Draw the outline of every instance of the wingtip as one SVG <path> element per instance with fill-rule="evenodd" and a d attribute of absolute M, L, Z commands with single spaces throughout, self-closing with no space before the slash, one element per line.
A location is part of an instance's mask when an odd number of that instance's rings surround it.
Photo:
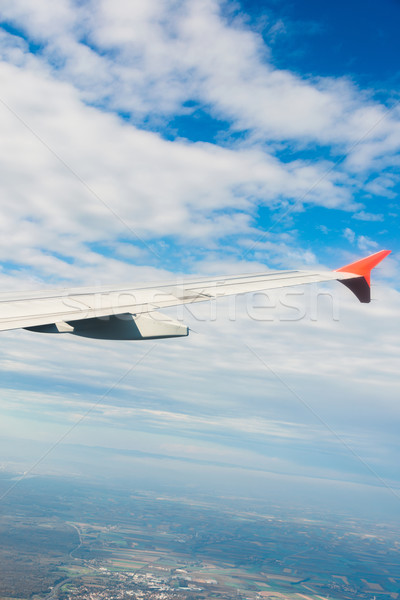
<path fill-rule="evenodd" d="M 370 286 L 370 278 L 371 270 L 387 256 L 391 253 L 391 250 L 383 250 L 366 257 L 362 259 L 349 264 L 336 270 L 336 272 L 343 272 L 353 274 L 354 278 L 340 281 L 343 284 L 351 290 L 362 303 L 369 303 L 371 299 Z"/>
<path fill-rule="evenodd" d="M 378 252 L 359 260 L 344 266 L 336 270 L 338 272 L 342 272 L 351 273 L 360 277 L 364 277 L 369 286 L 370 284 L 370 274 L 372 269 L 378 264 L 387 256 L 391 253 L 391 250 L 382 250 Z"/>

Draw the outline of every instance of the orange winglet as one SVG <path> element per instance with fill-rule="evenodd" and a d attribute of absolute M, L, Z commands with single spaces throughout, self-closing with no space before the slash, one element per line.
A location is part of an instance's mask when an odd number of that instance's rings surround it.
<path fill-rule="evenodd" d="M 391 252 L 390 250 L 383 250 L 360 260 L 355 262 L 354 262 L 336 270 L 336 272 L 343 272 L 352 274 L 356 277 L 342 281 L 340 282 L 350 289 L 362 303 L 369 303 L 371 299 L 370 286 L 370 278 L 371 270 Z"/>
<path fill-rule="evenodd" d="M 383 250 L 378 252 L 360 260 L 347 265 L 336 270 L 339 272 L 343 272 L 352 273 L 361 277 L 364 277 L 369 286 L 370 284 L 370 276 L 371 270 L 389 254 L 392 252 L 389 250 Z"/>

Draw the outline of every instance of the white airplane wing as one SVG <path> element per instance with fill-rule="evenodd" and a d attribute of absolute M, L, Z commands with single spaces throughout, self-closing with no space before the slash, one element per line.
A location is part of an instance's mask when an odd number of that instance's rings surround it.
<path fill-rule="evenodd" d="M 370 272 L 390 251 L 384 250 L 334 271 L 272 271 L 263 273 L 209 278 L 186 279 L 180 283 L 148 284 L 133 286 L 85 288 L 50 291 L 7 293 L 0 294 L 0 331 L 21 328 L 48 333 L 70 333 L 81 336 L 102 339 L 150 339 L 188 335 L 188 327 L 156 311 L 163 308 L 184 304 L 206 301 L 225 296 L 333 280 L 338 280 L 351 289 L 361 302 L 370 302 Z"/>

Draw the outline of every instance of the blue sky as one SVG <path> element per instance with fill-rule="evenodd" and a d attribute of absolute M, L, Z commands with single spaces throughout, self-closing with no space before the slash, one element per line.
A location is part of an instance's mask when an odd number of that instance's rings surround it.
<path fill-rule="evenodd" d="M 395 92 L 394 83 L 398 77 L 396 58 L 400 49 L 400 44 L 397 33 L 397 24 L 400 8 L 396 1 L 386 1 L 379 5 L 371 0 L 361 3 L 350 3 L 340 0 L 335 3 L 322 3 L 311 0 L 305 3 L 296 2 L 286 3 L 278 2 L 260 3 L 251 1 L 242 3 L 243 8 L 251 15 L 255 24 L 264 13 L 271 22 L 272 33 L 281 31 L 281 37 L 275 33 L 273 56 L 274 64 L 279 67 L 296 71 L 306 75 L 342 77 L 350 77 L 360 85 L 379 90 L 381 84 L 390 98 Z M 276 26 L 277 22 L 282 24 L 280 28 Z M 268 42 L 268 28 L 266 38 Z"/>
<path fill-rule="evenodd" d="M 398 369 L 399 155 L 400 141 L 398 4 L 290 2 L 222 2 L 215 0 L 82 1 L 15 0 L 2 3 L 0 39 L 0 197 L 1 201 L 0 278 L 2 290 L 174 279 L 178 275 L 257 271 L 267 268 L 336 267 L 386 247 L 394 252 L 377 271 L 371 306 L 362 306 L 340 285 L 272 296 L 185 310 L 179 315 L 196 331 L 187 340 L 167 341 L 154 346 L 37 336 L 25 331 L 2 335 L 2 468 L 27 469 L 100 398 L 101 402 L 36 469 L 41 472 L 83 473 L 102 478 L 114 473 L 126 481 L 136 477 L 145 485 L 166 479 L 219 492 L 239 493 L 243 487 L 287 501 L 293 485 L 305 502 L 330 497 L 346 508 L 368 491 L 384 511 L 398 509 Z"/>

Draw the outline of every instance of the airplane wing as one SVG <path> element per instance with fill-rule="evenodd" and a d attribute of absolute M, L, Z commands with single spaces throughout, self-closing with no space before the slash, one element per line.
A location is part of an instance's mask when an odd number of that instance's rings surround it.
<path fill-rule="evenodd" d="M 99 339 L 150 339 L 188 335 L 188 327 L 158 312 L 159 309 L 184 304 L 207 301 L 225 296 L 333 280 L 338 280 L 349 288 L 361 302 L 370 302 L 370 271 L 391 252 L 384 250 L 333 271 L 271 271 L 262 273 L 208 278 L 185 279 L 178 283 L 146 284 L 135 286 L 84 288 L 49 291 L 8 293 L 0 294 L 0 331 L 21 328 L 48 333 L 67 333 Z"/>

